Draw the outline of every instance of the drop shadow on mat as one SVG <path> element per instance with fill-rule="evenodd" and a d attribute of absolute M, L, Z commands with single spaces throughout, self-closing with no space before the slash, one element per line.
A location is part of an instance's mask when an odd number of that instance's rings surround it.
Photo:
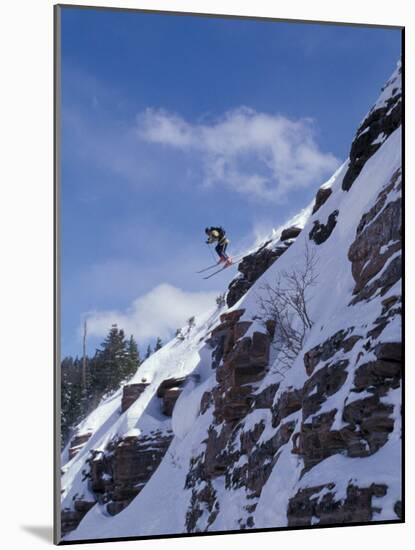
<path fill-rule="evenodd" d="M 21 529 L 27 532 L 40 539 L 52 544 L 53 542 L 53 526 L 25 525 L 21 525 Z"/>

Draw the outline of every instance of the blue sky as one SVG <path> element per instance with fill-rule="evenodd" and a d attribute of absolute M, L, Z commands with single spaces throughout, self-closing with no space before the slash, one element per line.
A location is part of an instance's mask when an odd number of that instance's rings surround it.
<path fill-rule="evenodd" d="M 62 8 L 62 162 L 61 166 L 62 334 L 62 354 L 81 354 L 80 326 L 83 318 L 88 317 L 89 330 L 88 349 L 92 354 L 113 321 L 135 335 L 142 349 L 159 334 L 165 339 L 195 311 L 208 307 L 234 274 L 232 269 L 206 282 L 194 272 L 212 261 L 204 239 L 205 225 L 224 225 L 231 239 L 230 252 L 237 253 L 252 245 L 257 237 L 286 221 L 311 200 L 318 188 L 347 156 L 355 131 L 394 68 L 400 55 L 401 39 L 399 30 L 212 18 L 87 9 Z"/>

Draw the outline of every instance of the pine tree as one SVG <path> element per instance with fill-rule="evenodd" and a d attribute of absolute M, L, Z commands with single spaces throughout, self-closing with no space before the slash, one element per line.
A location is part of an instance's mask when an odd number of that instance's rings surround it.
<path fill-rule="evenodd" d="M 149 343 L 147 349 L 145 357 L 145 359 L 148 359 L 152 353 L 151 347 Z"/>
<path fill-rule="evenodd" d="M 127 358 L 126 366 L 124 374 L 124 380 L 130 379 L 136 372 L 141 362 L 139 354 L 138 346 L 132 334 L 127 345 Z"/>
<path fill-rule="evenodd" d="M 72 435 L 74 428 L 93 410 L 97 407 L 103 396 L 119 388 L 121 383 L 128 381 L 137 371 L 141 361 L 137 343 L 132 335 L 126 340 L 124 331 L 118 329 L 117 325 L 112 325 L 108 334 L 93 357 L 84 356 L 82 359 L 69 357 L 64 358 L 61 363 L 61 420 L 62 446 L 64 446 Z M 86 388 L 83 383 L 86 370 Z M 151 350 L 149 345 L 147 352 L 150 356 Z"/>
<path fill-rule="evenodd" d="M 67 357 L 62 360 L 61 365 L 61 424 L 62 446 L 65 445 L 72 432 L 74 427 L 82 416 L 82 394 L 83 390 L 82 385 L 82 366 L 81 361 L 77 358 Z"/>
<path fill-rule="evenodd" d="M 129 358 L 133 361 L 135 361 L 138 365 L 141 363 L 140 356 L 137 343 L 134 338 L 131 334 L 128 344 L 128 352 Z"/>
<path fill-rule="evenodd" d="M 162 348 L 163 346 L 163 345 L 162 341 L 160 337 L 158 337 L 156 341 L 155 347 L 154 348 L 154 352 L 155 352 Z"/>
<path fill-rule="evenodd" d="M 118 388 L 119 384 L 125 377 L 128 370 L 128 361 L 127 343 L 125 339 L 125 335 L 123 330 L 118 328 L 115 323 L 111 328 L 108 335 L 101 346 L 101 349 L 98 349 L 95 358 L 96 364 L 94 376 L 97 387 L 107 391 L 112 391 Z"/>

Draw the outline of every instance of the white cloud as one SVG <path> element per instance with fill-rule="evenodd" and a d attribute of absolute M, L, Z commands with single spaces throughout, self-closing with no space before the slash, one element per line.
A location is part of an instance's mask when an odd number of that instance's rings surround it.
<path fill-rule="evenodd" d="M 291 120 L 281 115 L 271 115 L 242 107 L 228 112 L 219 120 L 211 124 L 191 124 L 179 116 L 163 110 L 147 109 L 137 117 L 137 132 L 140 138 L 148 142 L 170 146 L 187 152 L 193 151 L 201 155 L 204 167 L 204 183 L 208 185 L 217 184 L 225 185 L 238 192 L 262 199 L 277 201 L 284 198 L 291 190 L 314 185 L 334 170 L 340 163 L 333 154 L 322 152 L 316 142 L 313 121 L 307 118 Z"/>
<path fill-rule="evenodd" d="M 149 292 L 133 301 L 132 305 L 125 311 L 114 310 L 110 311 L 95 312 L 87 314 L 88 324 L 88 332 L 90 336 L 102 337 L 106 335 L 111 325 L 115 323 L 124 330 L 127 335 L 133 334 L 139 342 L 160 336 L 163 340 L 169 338 L 174 330 L 184 325 L 188 318 L 201 313 L 214 306 L 217 292 L 187 292 L 168 284 L 164 283 L 155 287 Z"/>

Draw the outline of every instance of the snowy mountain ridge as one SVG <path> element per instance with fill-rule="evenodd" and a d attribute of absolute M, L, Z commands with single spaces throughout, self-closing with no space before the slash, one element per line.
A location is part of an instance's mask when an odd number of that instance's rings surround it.
<path fill-rule="evenodd" d="M 402 515 L 401 490 L 401 187 L 401 119 L 402 99 L 400 63 L 361 125 L 351 146 L 350 157 L 319 190 L 315 201 L 298 215 L 288 227 L 277 230 L 239 263 L 240 274 L 230 283 L 225 304 L 197 318 L 195 326 L 183 327 L 183 339 L 175 338 L 142 364 L 131 381 L 99 405 L 78 427 L 77 432 L 62 453 L 62 537 L 67 540 L 167 534 L 399 520 Z M 280 283 L 287 292 L 295 274 L 306 277 L 308 272 L 311 283 L 302 290 L 308 321 L 302 318 L 303 309 L 287 309 L 287 321 L 281 320 L 268 302 Z M 283 336 L 288 328 L 297 340 Z"/>

